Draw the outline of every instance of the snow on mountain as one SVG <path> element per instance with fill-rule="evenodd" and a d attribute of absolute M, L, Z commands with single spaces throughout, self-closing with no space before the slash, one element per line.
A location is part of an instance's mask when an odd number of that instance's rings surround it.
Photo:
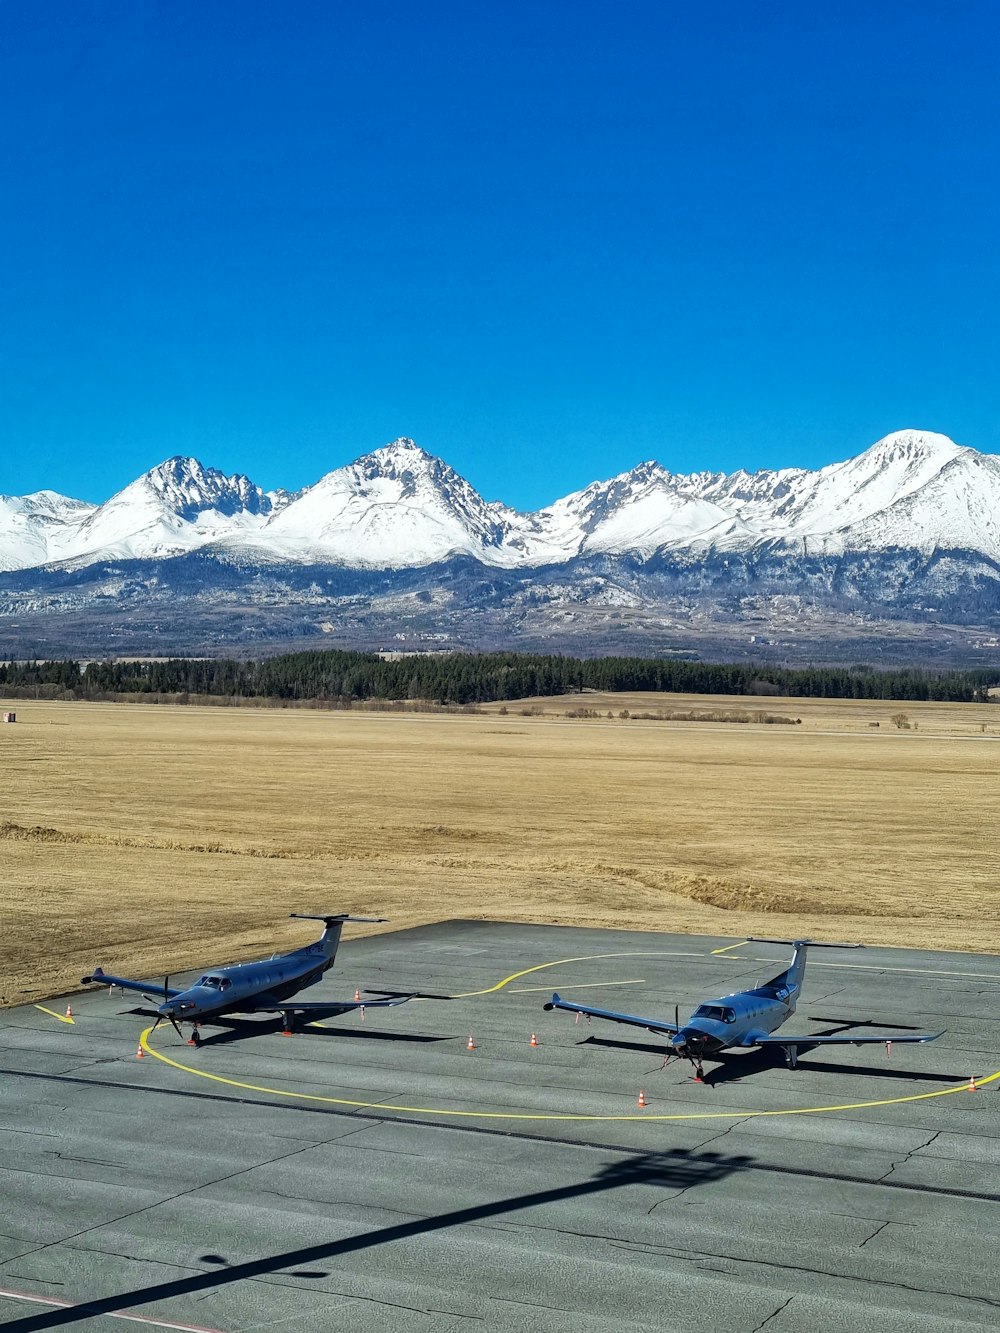
<path fill-rule="evenodd" d="M 511 563 L 502 545 L 513 514 L 502 506 L 488 504 L 455 470 L 403 437 L 322 478 L 272 518 L 254 542 L 254 548 L 285 559 L 339 563 L 355 566 L 403 567 L 422 566 L 462 552 L 499 563 Z"/>
<path fill-rule="evenodd" d="M 50 542 L 64 529 L 81 521 L 97 507 L 47 489 L 20 497 L 0 496 L 0 570 L 15 570 L 45 563 Z"/>
<path fill-rule="evenodd" d="M 511 538 L 526 563 L 556 563 L 579 555 L 633 553 L 647 557 L 660 548 L 683 545 L 717 531 L 743 530 L 744 525 L 711 500 L 684 492 L 683 479 L 672 475 L 656 462 L 647 462 L 606 482 L 596 482 L 534 514 L 519 516 Z"/>
<path fill-rule="evenodd" d="M 965 549 L 1000 561 L 1000 458 L 957 445 L 943 435 L 908 430 L 889 435 L 857 457 L 819 469 L 679 475 L 652 461 L 565 497 L 532 514 L 485 501 L 452 467 L 402 438 L 331 472 L 301 492 L 263 491 L 243 475 L 228 476 L 191 458 L 171 458 L 97 507 L 44 491 L 26 497 L 0 497 L 0 570 L 111 559 L 165 558 L 205 547 L 248 559 L 337 564 L 359 568 L 416 568 L 465 553 L 488 565 L 511 568 L 564 563 L 580 556 L 633 554 L 644 561 L 656 553 L 750 552 L 758 548 L 812 555 L 891 549 Z"/>
<path fill-rule="evenodd" d="M 1000 495 L 997 482 L 1000 459 L 957 445 L 943 435 L 907 430 L 888 435 L 857 457 L 813 471 L 792 468 L 774 472 L 705 475 L 687 479 L 692 492 L 715 502 L 743 520 L 752 541 L 774 541 L 810 553 L 839 554 L 847 550 L 873 550 L 900 547 L 929 550 L 935 546 L 964 547 L 1000 557 L 1000 541 L 995 514 Z M 744 547 L 747 536 L 721 541 L 719 546 Z"/>
<path fill-rule="evenodd" d="M 191 458 L 173 457 L 149 471 L 73 525 L 49 537 L 48 562 L 96 559 L 138 559 L 170 556 L 262 527 L 272 509 L 272 501 L 244 475 L 228 476 Z"/>

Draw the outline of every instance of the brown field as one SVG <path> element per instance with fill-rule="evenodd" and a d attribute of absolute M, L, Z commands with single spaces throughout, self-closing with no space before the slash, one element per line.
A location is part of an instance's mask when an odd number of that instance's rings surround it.
<path fill-rule="evenodd" d="M 455 715 L 17 702 L 18 723 L 0 727 L 0 1004 L 69 990 L 95 963 L 139 977 L 253 956 L 309 939 L 311 927 L 286 920 L 290 910 L 386 914 L 395 928 L 459 916 L 700 932 L 741 938 L 750 933 L 1000 952 L 998 777 L 1000 773 L 1000 705 L 981 706 L 586 694 Z M 799 726 L 618 719 L 624 708 L 633 713 L 772 714 L 802 720 Z M 597 719 L 565 716 L 581 706 L 599 712 Z M 905 711 L 911 728 L 899 731 L 889 719 Z"/>

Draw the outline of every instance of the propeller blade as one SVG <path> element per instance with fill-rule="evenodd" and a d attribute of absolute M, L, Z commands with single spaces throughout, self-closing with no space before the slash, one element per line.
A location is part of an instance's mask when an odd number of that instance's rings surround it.
<path fill-rule="evenodd" d="M 183 1038 L 183 1034 L 176 1020 L 172 1013 L 167 1017 L 169 1017 L 170 1021 L 178 1035 Z"/>
<path fill-rule="evenodd" d="M 169 998 L 169 974 L 165 974 L 164 981 L 163 992 L 164 990 L 164 1002 Z"/>
<path fill-rule="evenodd" d="M 679 1028 L 679 1004 L 675 1004 L 675 1028 Z"/>
<path fill-rule="evenodd" d="M 150 1032 L 150 1037 L 154 1034 L 156 1030 L 162 1021 L 163 1016 L 158 1014 L 156 1017 L 156 1020 Z"/>

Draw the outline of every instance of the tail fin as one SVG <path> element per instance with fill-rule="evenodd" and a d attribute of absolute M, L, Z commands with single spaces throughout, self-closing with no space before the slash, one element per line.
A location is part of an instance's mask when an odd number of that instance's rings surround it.
<path fill-rule="evenodd" d="M 325 915 L 318 915 L 291 913 L 289 917 L 301 919 L 316 920 L 324 922 L 325 928 L 317 944 L 332 961 L 335 957 L 339 945 L 344 924 L 348 922 L 382 923 L 388 919 L 382 918 L 375 918 L 357 917 L 347 914 Z"/>
<path fill-rule="evenodd" d="M 860 948 L 865 946 L 857 944 L 842 944 L 812 941 L 807 939 L 788 940 L 759 937 L 748 937 L 747 942 L 757 942 L 790 945 L 793 950 L 791 962 L 785 970 L 778 974 L 767 983 L 770 986 L 783 986 L 796 993 L 800 990 L 805 969 L 808 948 L 828 947 L 833 948 Z"/>

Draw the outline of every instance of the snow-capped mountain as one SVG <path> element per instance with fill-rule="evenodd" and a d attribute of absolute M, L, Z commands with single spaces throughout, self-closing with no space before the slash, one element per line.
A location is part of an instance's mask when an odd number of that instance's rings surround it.
<path fill-rule="evenodd" d="M 251 543 L 258 553 L 305 563 L 327 562 L 362 567 L 419 567 L 460 553 L 488 560 L 491 555 L 503 562 L 504 541 L 517 515 L 500 505 L 488 505 L 472 486 L 447 465 L 407 439 L 398 439 L 349 465 L 329 473 L 274 515 Z"/>
<path fill-rule="evenodd" d="M 98 507 L 47 492 L 19 498 L 0 497 L 0 569 L 167 558 L 198 550 L 255 564 L 330 565 L 356 569 L 416 569 L 465 555 L 488 567 L 527 569 L 601 556 L 649 559 L 686 553 L 699 560 L 711 553 L 785 552 L 792 556 L 908 550 L 920 553 L 959 550 L 1000 562 L 1000 458 L 957 445 L 942 435 L 907 430 L 885 437 L 859 456 L 819 469 L 680 475 L 651 461 L 527 514 L 484 499 L 452 467 L 402 438 L 326 475 L 300 493 L 264 492 L 243 475 L 228 476 L 191 458 L 172 458 L 153 469 Z"/>
<path fill-rule="evenodd" d="M 76 523 L 66 523 L 49 537 L 47 561 L 88 563 L 96 559 L 137 559 L 171 556 L 261 528 L 275 507 L 272 499 L 243 475 L 228 476 L 191 458 L 174 457 L 152 469 L 99 506 L 89 508 Z"/>
<path fill-rule="evenodd" d="M 0 496 L 0 570 L 12 570 L 44 564 L 50 558 L 48 552 L 65 529 L 73 529 L 97 507 L 48 490 L 20 497 Z"/>
<path fill-rule="evenodd" d="M 753 474 L 709 475 L 687 479 L 690 489 L 742 519 L 757 541 L 767 540 L 818 553 L 840 554 L 847 550 L 962 548 L 1000 555 L 1000 526 L 996 518 L 1000 496 L 1000 458 L 958 446 L 944 435 L 905 430 L 886 437 L 858 457 L 814 471 L 791 469 Z"/>

